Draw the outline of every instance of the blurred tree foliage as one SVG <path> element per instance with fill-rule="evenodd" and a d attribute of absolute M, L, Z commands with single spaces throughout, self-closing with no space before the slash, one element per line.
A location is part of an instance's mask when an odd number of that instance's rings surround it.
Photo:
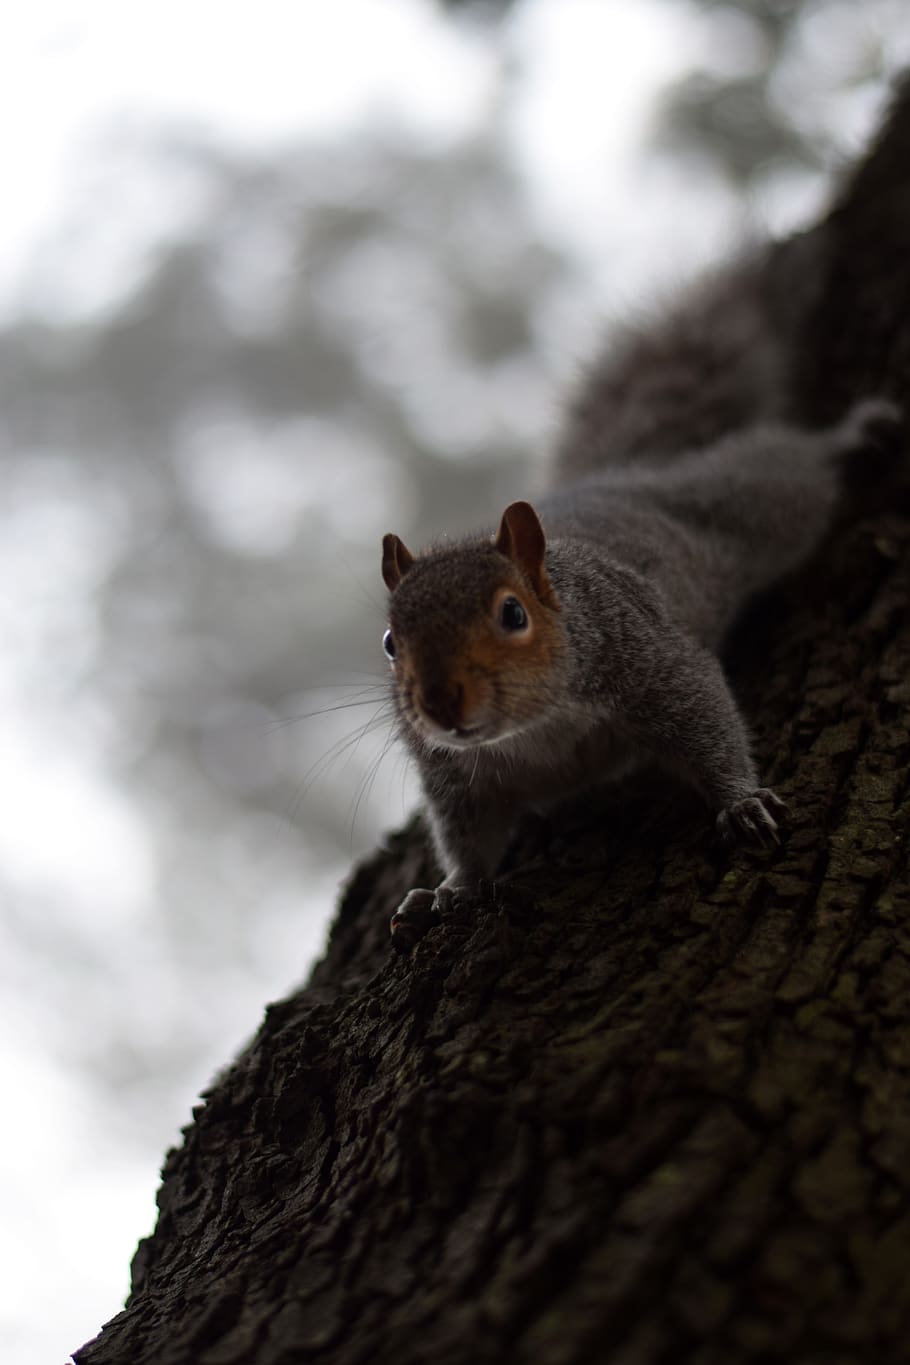
<path fill-rule="evenodd" d="M 878 83 L 889 69 L 892 47 L 907 13 L 903 0 L 874 0 L 860 5 L 836 0 L 685 0 L 685 4 L 707 27 L 708 50 L 717 61 L 695 69 L 665 91 L 654 124 L 654 147 L 707 162 L 741 188 L 746 190 L 771 167 L 812 170 L 829 169 L 839 148 L 830 117 L 832 96 L 842 104 Z M 514 0 L 438 0 L 444 9 L 465 20 L 496 25 L 521 6 Z M 663 0 L 667 8 L 679 7 L 681 0 Z"/>
<path fill-rule="evenodd" d="M 372 789 L 377 759 L 389 739 L 381 648 L 380 536 L 392 527 L 414 540 L 496 515 L 511 486 L 527 483 L 554 386 L 541 342 L 543 310 L 566 265 L 535 238 L 514 176 L 494 143 L 469 142 L 441 159 L 407 140 L 379 134 L 371 138 L 252 157 L 177 135 L 122 144 L 44 255 L 41 272 L 48 301 L 0 330 L 4 539 L 31 543 L 38 584 L 29 627 L 40 634 L 18 680 L 30 726 L 65 750 L 75 745 L 139 816 L 154 881 L 153 913 L 142 926 L 145 955 L 132 955 L 133 934 L 96 933 L 97 904 L 75 915 L 71 894 L 34 889 L 29 911 L 11 923 L 10 961 L 46 952 L 45 981 L 61 1006 L 53 1044 L 67 1060 L 120 1091 L 153 1071 L 158 1081 L 144 1099 L 159 1115 L 158 1090 L 172 1082 L 185 1095 L 202 1083 L 197 1053 L 214 1031 L 252 1028 L 263 994 L 303 972 L 332 904 L 335 876 L 400 813 L 401 774 Z M 111 303 L 61 314 L 54 284 L 78 274 L 80 241 L 93 233 L 99 204 L 128 200 L 142 176 L 197 205 L 192 219 L 139 258 L 135 277 Z M 136 1011 L 153 998 L 150 956 L 183 1006 L 137 1025 Z M 222 985 L 240 962 L 251 1004 L 248 1016 Z M 105 981 L 104 991 L 84 993 L 85 977 Z M 11 881 L 7 888 L 24 908 L 29 894 Z"/>

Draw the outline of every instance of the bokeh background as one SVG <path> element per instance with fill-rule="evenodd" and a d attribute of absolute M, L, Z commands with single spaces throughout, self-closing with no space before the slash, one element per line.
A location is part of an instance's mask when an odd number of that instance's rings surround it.
<path fill-rule="evenodd" d="M 505 502 L 538 488 L 561 394 L 612 318 L 649 312 L 662 293 L 743 241 L 809 221 L 878 118 L 889 76 L 910 59 L 907 0 L 714 3 L 691 0 L 516 0 L 511 4 L 444 4 L 439 0 L 257 0 L 257 4 L 204 0 L 38 0 L 3 12 L 0 141 L 5 188 L 0 224 L 0 1079 L 1 1096 L 0 1340 L 18 1365 L 61 1360 L 121 1306 L 135 1241 L 152 1229 L 158 1168 L 202 1088 L 256 1027 L 264 1005 L 299 983 L 320 947 L 342 877 L 414 801 L 412 780 L 386 741 L 379 537 L 394 528 L 409 542 L 495 520 Z"/>

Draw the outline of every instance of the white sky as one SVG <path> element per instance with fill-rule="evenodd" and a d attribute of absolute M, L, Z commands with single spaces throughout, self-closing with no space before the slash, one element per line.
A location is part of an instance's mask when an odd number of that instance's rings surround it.
<path fill-rule="evenodd" d="M 93 311 L 134 282 L 137 262 L 152 241 L 183 232 L 199 208 L 190 185 L 165 186 L 135 162 L 135 147 L 144 130 L 181 127 L 246 150 L 275 147 L 302 137 L 339 137 L 384 120 L 438 150 L 488 121 L 502 95 L 499 48 L 476 31 L 443 24 L 429 0 L 333 0 L 328 6 L 282 0 L 227 4 L 206 0 L 125 5 L 114 0 L 84 0 L 77 6 L 45 2 L 18 8 L 6 18 L 0 70 L 0 160 L 16 190 L 7 196 L 0 233 L 0 313 L 25 307 L 56 315 Z M 649 0 L 527 0 L 505 30 L 505 53 L 520 73 L 506 95 L 505 127 L 547 231 L 599 261 L 606 239 L 616 231 L 631 197 L 647 197 L 653 191 L 634 182 L 644 117 L 656 87 L 686 69 L 705 47 L 704 34 L 686 5 Z M 46 247 L 66 233 L 65 270 L 49 262 Z M 650 247 L 637 214 L 641 261 Z M 109 183 L 119 158 L 123 161 L 121 185 Z"/>
<path fill-rule="evenodd" d="M 81 208 L 94 157 L 119 138 L 170 125 L 190 129 L 239 148 L 270 148 L 301 136 L 340 136 L 381 118 L 401 120 L 415 133 L 443 144 L 485 113 L 494 88 L 495 61 L 486 45 L 455 36 L 422 0 L 335 0 L 325 5 L 289 0 L 257 0 L 256 4 L 203 0 L 124 4 L 117 0 L 82 0 L 78 6 L 45 0 L 6 12 L 0 67 L 0 163 L 17 188 L 6 200 L 0 234 L 0 301 L 24 303 L 38 283 L 30 272 L 36 246 Z M 146 200 L 136 204 L 145 224 L 122 222 L 130 216 L 132 189 L 128 182 L 125 200 L 108 201 L 95 215 L 102 241 L 110 237 L 101 220 L 110 213 L 129 240 L 168 230 L 187 206 Z"/>

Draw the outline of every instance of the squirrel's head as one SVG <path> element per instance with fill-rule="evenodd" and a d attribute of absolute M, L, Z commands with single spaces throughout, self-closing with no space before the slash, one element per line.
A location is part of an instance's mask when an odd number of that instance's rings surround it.
<path fill-rule="evenodd" d="M 432 550 L 415 558 L 395 534 L 383 538 L 382 576 L 390 592 L 389 625 L 382 642 L 389 659 L 400 713 L 411 729 L 432 746 L 460 750 L 494 743 L 518 733 L 542 717 L 557 697 L 557 668 L 565 647 L 558 600 L 545 568 L 545 534 L 535 510 L 526 502 L 515 502 L 506 509 L 495 537 Z"/>

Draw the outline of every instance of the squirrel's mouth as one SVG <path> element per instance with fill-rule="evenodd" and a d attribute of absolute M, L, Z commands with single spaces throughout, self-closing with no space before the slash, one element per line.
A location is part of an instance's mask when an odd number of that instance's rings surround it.
<path fill-rule="evenodd" d="M 420 717 L 416 727 L 430 748 L 455 752 L 462 752 L 484 748 L 492 748 L 510 741 L 522 733 L 522 727 L 506 726 L 488 722 L 467 726 L 444 729 Z"/>
<path fill-rule="evenodd" d="M 490 726 L 484 723 L 464 724 L 448 727 L 444 726 L 422 713 L 419 709 L 415 709 L 413 720 L 415 727 L 433 747 L 463 750 L 488 742 L 496 737 Z"/>
<path fill-rule="evenodd" d="M 421 718 L 424 731 L 434 742 L 460 748 L 469 747 L 483 741 L 486 727 L 479 725 L 468 725 L 445 728 L 426 718 Z"/>
<path fill-rule="evenodd" d="M 477 724 L 466 726 L 457 726 L 446 732 L 452 736 L 461 739 L 468 739 L 478 734 L 484 728 Z"/>

